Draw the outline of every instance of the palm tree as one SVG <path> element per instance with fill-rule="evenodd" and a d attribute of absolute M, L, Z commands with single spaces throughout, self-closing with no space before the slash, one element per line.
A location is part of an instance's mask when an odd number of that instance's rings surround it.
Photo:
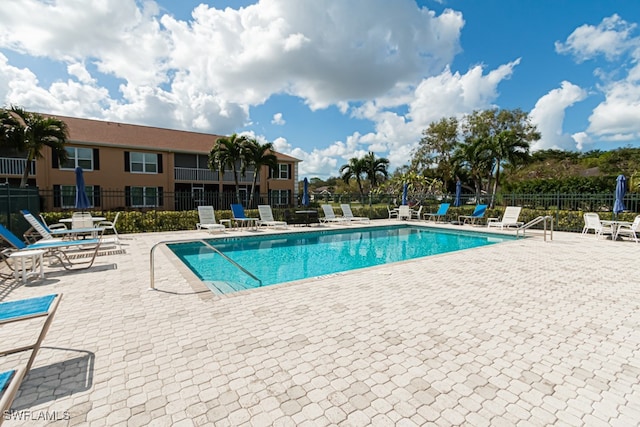
<path fill-rule="evenodd" d="M 19 150 L 26 152 L 26 161 L 20 187 L 24 189 L 27 185 L 30 163 L 34 160 L 42 157 L 42 151 L 45 146 L 51 147 L 53 156 L 57 156 L 61 163 L 67 159 L 67 153 L 65 146 L 69 136 L 67 126 L 63 121 L 50 117 L 44 117 L 39 114 L 28 112 L 18 106 L 12 106 L 7 110 L 3 110 L 1 117 L 3 130 L 1 138 L 3 143 L 12 145 Z"/>
<path fill-rule="evenodd" d="M 370 181 L 371 189 L 377 188 L 378 181 L 378 177 L 381 176 L 386 179 L 388 176 L 388 172 L 389 160 L 385 158 L 376 158 L 374 152 L 370 152 L 364 156 L 363 161 L 365 169 L 364 173 L 365 173 L 369 181 Z"/>
<path fill-rule="evenodd" d="M 239 190 L 238 163 L 243 171 L 244 170 L 246 137 L 238 135 L 234 133 L 229 137 L 223 137 L 218 139 L 210 151 L 208 165 L 210 170 L 215 171 L 217 168 L 222 175 L 225 167 L 230 167 L 233 173 L 235 187 L 236 199 L 237 203 L 241 203 Z"/>
<path fill-rule="evenodd" d="M 351 179 L 355 177 L 361 196 L 365 196 L 364 195 L 362 184 L 362 177 L 366 170 L 366 166 L 363 160 L 355 157 L 350 159 L 348 164 L 341 166 L 340 170 L 341 178 L 347 185 Z"/>
<path fill-rule="evenodd" d="M 245 148 L 245 166 L 254 166 L 254 173 L 250 196 L 249 205 L 251 207 L 253 202 L 254 194 L 260 170 L 264 166 L 270 167 L 268 168 L 274 171 L 277 167 L 277 158 L 275 154 L 273 154 L 273 143 L 260 144 L 254 139 L 248 139 Z"/>

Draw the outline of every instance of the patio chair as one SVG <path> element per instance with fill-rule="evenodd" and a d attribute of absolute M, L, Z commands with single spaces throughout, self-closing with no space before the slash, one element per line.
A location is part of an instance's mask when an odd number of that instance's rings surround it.
<path fill-rule="evenodd" d="M 107 220 L 98 222 L 96 225 L 96 228 L 102 228 L 106 231 L 107 230 L 111 230 L 114 232 L 115 240 L 118 245 L 120 245 L 120 241 L 118 233 L 116 227 L 117 222 L 121 212 L 117 212 L 112 222 Z"/>
<path fill-rule="evenodd" d="M 43 250 L 46 256 L 56 258 L 64 268 L 68 270 L 89 268 L 93 265 L 102 241 L 101 237 L 93 239 L 71 240 L 43 240 L 27 245 L 8 229 L 4 225 L 0 224 L 0 237 L 13 246 L 15 250 L 20 251 Z M 87 250 L 91 255 L 90 260 L 73 262 L 69 257 L 69 252 L 74 249 Z M 87 266 L 77 267 L 86 264 Z M 88 251 L 93 250 L 93 253 Z"/>
<path fill-rule="evenodd" d="M 398 218 L 398 213 L 399 213 L 397 208 L 391 209 L 390 206 L 387 206 L 388 214 L 389 215 L 388 219 Z"/>
<path fill-rule="evenodd" d="M 72 229 L 91 228 L 93 227 L 93 221 L 91 213 L 87 212 L 74 212 L 72 215 Z"/>
<path fill-rule="evenodd" d="M 468 223 L 472 225 L 476 225 L 484 216 L 486 212 L 487 205 L 477 205 L 471 215 L 460 215 L 458 218 L 459 223 L 463 224 Z"/>
<path fill-rule="evenodd" d="M 24 371 L 29 372 L 40 347 L 48 331 L 63 294 L 52 294 L 43 296 L 13 301 L 0 302 L 0 326 L 31 319 L 44 318 L 37 339 L 32 343 L 26 345 L 12 346 L 9 348 L 0 350 L 0 356 L 26 351 L 32 351 Z"/>
<path fill-rule="evenodd" d="M 259 219 L 257 218 L 252 218 L 246 217 L 243 206 L 240 204 L 231 204 L 231 208 L 233 219 L 237 227 L 238 226 L 243 226 L 245 225 L 249 226 L 253 225 L 256 230 L 257 228 L 257 223 Z"/>
<path fill-rule="evenodd" d="M 424 219 L 427 220 L 433 220 L 436 222 L 441 218 L 446 218 L 446 215 L 451 204 L 447 203 L 441 203 L 436 213 L 425 213 L 424 215 Z"/>
<path fill-rule="evenodd" d="M 348 223 L 351 221 L 344 217 L 336 216 L 333 209 L 331 205 L 327 204 L 322 205 L 324 216 L 325 217 L 319 218 L 321 223 Z"/>
<path fill-rule="evenodd" d="M 585 224 L 581 234 L 584 235 L 588 234 L 590 230 L 594 230 L 594 233 L 597 239 L 598 238 L 606 234 L 613 235 L 613 229 L 611 226 L 607 226 L 603 225 L 600 219 L 599 214 L 595 213 L 585 213 L 583 216 Z"/>
<path fill-rule="evenodd" d="M 213 206 L 198 206 L 198 211 L 199 221 L 196 225 L 197 230 L 205 229 L 211 233 L 216 230 L 223 232 L 226 227 L 222 224 L 216 222 L 215 214 Z"/>
<path fill-rule="evenodd" d="M 351 221 L 366 222 L 370 222 L 370 219 L 367 217 L 358 217 L 354 216 L 350 206 L 349 204 L 341 204 L 341 208 L 343 213 L 343 217 Z"/>
<path fill-rule="evenodd" d="M 636 243 L 640 243 L 637 233 L 640 232 L 640 215 L 637 215 L 632 223 L 619 223 L 615 235 L 615 240 L 617 240 L 619 236 L 624 235 L 630 236 L 634 239 Z"/>
<path fill-rule="evenodd" d="M 260 218 L 258 221 L 258 226 L 278 227 L 287 228 L 288 226 L 285 221 L 277 221 L 274 219 L 272 210 L 270 205 L 258 205 L 258 209 Z"/>
<path fill-rule="evenodd" d="M 407 220 L 411 219 L 411 208 L 407 205 L 400 205 L 398 209 L 398 218 L 401 220 Z"/>
<path fill-rule="evenodd" d="M 417 211 L 416 210 L 412 208 L 410 211 L 410 219 L 415 219 L 419 220 L 423 209 L 423 205 L 422 207 L 421 205 Z"/>
<path fill-rule="evenodd" d="M 521 210 L 521 207 L 509 206 L 505 208 L 505 212 L 500 220 L 496 219 L 489 219 L 487 223 L 487 227 L 498 227 L 503 230 L 506 227 L 520 227 L 524 223 L 519 221 L 518 221 Z"/>

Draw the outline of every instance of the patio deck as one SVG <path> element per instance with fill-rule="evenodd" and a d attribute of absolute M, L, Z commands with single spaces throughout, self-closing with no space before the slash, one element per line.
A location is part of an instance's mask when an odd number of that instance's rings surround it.
<path fill-rule="evenodd" d="M 46 269 L 46 280 L 25 285 L 7 280 L 0 285 L 1 300 L 25 298 L 55 292 L 65 293 L 33 368 L 22 384 L 10 415 L 57 417 L 57 425 L 128 426 L 253 425 L 497 425 L 637 425 L 640 416 L 640 284 L 635 267 L 640 256 L 640 245 L 556 232 L 552 242 L 544 242 L 537 231 L 535 237 L 290 284 L 281 285 L 218 297 L 191 280 L 164 248 L 156 252 L 156 291 L 149 291 L 149 251 L 158 240 L 216 237 L 203 231 L 122 235 L 125 253 L 100 255 L 91 269 L 83 272 L 60 272 Z M 21 338 L 20 331 L 0 327 L 0 343 Z M 0 370 L 19 356 L 1 358 Z M 7 420 L 5 426 L 23 425 L 25 421 Z M 50 421 L 40 419 L 29 425 L 47 425 Z"/>

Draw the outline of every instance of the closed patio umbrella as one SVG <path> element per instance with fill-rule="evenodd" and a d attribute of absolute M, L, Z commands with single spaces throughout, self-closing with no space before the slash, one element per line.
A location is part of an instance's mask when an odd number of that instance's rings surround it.
<path fill-rule="evenodd" d="M 459 180 L 457 180 L 456 185 L 456 190 L 454 204 L 455 207 L 459 207 L 461 204 L 461 181 Z"/>
<path fill-rule="evenodd" d="M 616 217 L 620 213 L 625 210 L 624 201 L 623 201 L 626 191 L 626 177 L 623 175 L 619 175 L 617 178 L 617 182 L 615 192 L 615 200 L 613 208 L 613 212 Z"/>
<path fill-rule="evenodd" d="M 402 203 L 400 204 L 404 205 L 407 205 L 408 203 L 408 184 L 406 183 L 403 184 Z"/>
<path fill-rule="evenodd" d="M 302 205 L 306 207 L 310 205 L 310 200 L 308 188 L 308 180 L 305 176 L 303 183 Z"/>
<path fill-rule="evenodd" d="M 80 210 L 84 210 L 90 207 L 90 202 L 87 196 L 85 189 L 85 184 L 83 176 L 83 171 L 81 167 L 76 167 L 75 171 L 76 177 L 76 189 L 75 208 Z"/>

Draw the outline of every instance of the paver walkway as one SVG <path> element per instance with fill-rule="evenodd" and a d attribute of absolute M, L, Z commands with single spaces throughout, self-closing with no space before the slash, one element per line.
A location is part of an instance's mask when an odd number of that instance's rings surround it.
<path fill-rule="evenodd" d="M 25 286 L 6 281 L 0 285 L 0 299 L 10 300 L 56 292 L 64 293 L 58 312 L 33 367 L 14 402 L 12 414 L 63 419 L 53 425 L 129 426 L 252 425 L 351 425 L 468 425 L 535 426 L 548 425 L 631 426 L 640 424 L 640 280 L 637 273 L 640 245 L 556 232 L 552 242 L 544 242 L 540 236 L 323 278 L 218 297 L 191 283 L 164 248 L 156 253 L 156 291 L 149 291 L 149 253 L 152 246 L 162 239 L 210 237 L 205 231 L 125 235 L 126 254 L 101 255 L 90 271 L 69 273 L 47 270 L 46 280 Z M 0 344 L 24 337 L 18 330 L 1 327 Z M 19 356 L 0 359 L 0 370 Z M 47 425 L 42 418 L 28 425 Z M 11 419 L 5 425 L 25 425 Z"/>

